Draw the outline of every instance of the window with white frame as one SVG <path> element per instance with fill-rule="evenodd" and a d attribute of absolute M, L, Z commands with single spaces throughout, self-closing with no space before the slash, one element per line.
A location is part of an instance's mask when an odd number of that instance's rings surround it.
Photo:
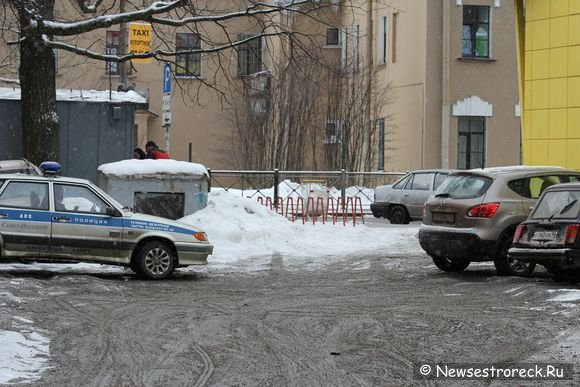
<path fill-rule="evenodd" d="M 490 6 L 485 6 L 464 5 L 463 10 L 462 49 L 462 57 L 483 58 L 489 58 L 490 38 Z"/>
<path fill-rule="evenodd" d="M 385 154 L 385 118 L 378 118 L 376 122 L 377 126 L 378 134 L 378 164 L 377 169 L 384 172 Z"/>
<path fill-rule="evenodd" d="M 354 28 L 353 35 L 354 33 L 353 40 L 353 71 L 358 71 L 360 68 L 360 25 L 356 25 Z"/>
<path fill-rule="evenodd" d="M 197 53 L 182 53 L 176 55 L 176 63 L 175 74 L 178 76 L 201 76 L 201 53 Z M 194 33 L 176 33 L 176 52 L 185 52 L 198 49 L 201 49 L 201 40 L 199 35 Z"/>
<path fill-rule="evenodd" d="M 340 32 L 339 28 L 335 27 L 328 27 L 326 31 L 326 46 L 331 47 L 336 47 L 340 46 Z"/>
<path fill-rule="evenodd" d="M 342 126 L 340 121 L 334 120 L 330 120 L 326 122 L 325 130 L 325 134 L 323 144 L 337 144 L 342 142 Z"/>
<path fill-rule="evenodd" d="M 462 169 L 482 168 L 485 167 L 485 137 L 486 127 L 485 117 L 481 116 L 458 116 L 458 139 L 457 162 L 457 168 Z"/>
<path fill-rule="evenodd" d="M 243 76 L 257 73 L 263 70 L 263 40 L 261 36 L 249 34 L 242 34 L 238 36 L 238 41 L 247 40 L 246 42 L 237 47 L 238 59 L 238 76 Z"/>
<path fill-rule="evenodd" d="M 388 21 L 387 16 L 382 16 L 379 20 L 379 31 L 378 42 L 379 64 L 386 64 L 388 59 Z"/>
<path fill-rule="evenodd" d="M 346 28 L 342 28 L 340 32 L 341 50 L 341 71 L 346 72 L 348 68 L 348 32 Z"/>

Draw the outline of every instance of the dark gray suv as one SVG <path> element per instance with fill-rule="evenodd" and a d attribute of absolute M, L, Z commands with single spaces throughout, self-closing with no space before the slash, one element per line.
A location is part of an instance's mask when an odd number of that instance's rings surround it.
<path fill-rule="evenodd" d="M 511 245 L 515 230 L 519 223 L 525 220 L 542 192 L 552 184 L 580 181 L 580 172 L 557 167 L 513 166 L 460 171 L 450 174 L 433 196 L 428 199 L 425 205 L 423 221 L 419 231 L 419 241 L 422 247 L 432 258 L 436 266 L 443 271 L 451 272 L 462 271 L 473 261 L 493 261 L 499 275 L 528 275 L 533 272 L 535 265 L 508 258 L 507 251 Z"/>

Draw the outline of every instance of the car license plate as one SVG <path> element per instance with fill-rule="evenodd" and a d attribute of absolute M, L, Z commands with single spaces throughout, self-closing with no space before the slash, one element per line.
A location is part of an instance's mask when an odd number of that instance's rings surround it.
<path fill-rule="evenodd" d="M 554 231 L 535 231 L 533 235 L 532 240 L 538 240 L 551 241 L 556 240 L 558 236 L 558 231 L 556 230 L 552 230 Z"/>
<path fill-rule="evenodd" d="M 453 213 L 433 212 L 432 215 L 433 219 L 433 223 L 434 222 L 438 223 L 453 224 L 455 220 L 455 214 Z"/>

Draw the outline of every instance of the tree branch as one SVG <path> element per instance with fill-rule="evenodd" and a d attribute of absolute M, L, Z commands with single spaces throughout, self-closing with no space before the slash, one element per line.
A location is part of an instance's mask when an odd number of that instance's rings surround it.
<path fill-rule="evenodd" d="M 51 35 L 70 36 L 116 25 L 125 22 L 142 21 L 170 26 L 181 26 L 200 23 L 210 22 L 214 23 L 244 17 L 248 18 L 261 15 L 274 14 L 284 11 L 292 11 L 296 12 L 299 5 L 310 3 L 312 0 L 294 0 L 285 5 L 276 5 L 260 2 L 254 3 L 245 10 L 237 12 L 233 12 L 217 15 L 203 15 L 176 19 L 157 17 L 155 15 L 165 14 L 171 11 L 181 8 L 185 8 L 188 2 L 187 0 L 178 0 L 167 2 L 155 2 L 147 8 L 131 12 L 109 15 L 100 16 L 95 18 L 82 21 L 69 23 L 44 20 L 33 21 L 22 30 L 36 30 L 41 33 Z"/>
<path fill-rule="evenodd" d="M 65 43 L 58 41 L 52 41 L 44 34 L 43 39 L 46 46 L 63 50 L 98 60 L 116 62 L 122 62 L 134 59 L 143 59 L 154 58 L 158 60 L 163 60 L 162 58 L 174 57 L 178 55 L 193 54 L 207 54 L 216 53 L 228 49 L 243 45 L 250 41 L 258 37 L 268 37 L 279 36 L 283 34 L 291 34 L 286 32 L 274 32 L 270 33 L 264 33 L 235 41 L 232 41 L 209 48 L 205 48 L 188 50 L 173 51 L 167 50 L 154 50 L 150 52 L 137 54 L 130 53 L 122 56 L 116 55 L 108 55 L 95 52 L 88 49 Z"/>

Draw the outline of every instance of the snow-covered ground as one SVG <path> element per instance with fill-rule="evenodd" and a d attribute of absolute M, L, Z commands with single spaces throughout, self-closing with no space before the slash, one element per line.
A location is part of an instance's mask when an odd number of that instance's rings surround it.
<path fill-rule="evenodd" d="M 218 188 L 209 194 L 207 208 L 185 217 L 181 221 L 199 226 L 207 233 L 215 248 L 207 267 L 179 269 L 197 271 L 202 270 L 212 273 L 237 270 L 254 271 L 261 270 L 269 263 L 272 256 L 276 254 L 284 257 L 285 266 L 314 270 L 346 257 L 354 255 L 374 254 L 378 251 L 384 251 L 391 255 L 402 254 L 407 255 L 423 253 L 417 239 L 418 224 L 404 225 L 382 225 L 378 228 L 363 224 L 358 218 L 355 226 L 350 218 L 345 225 L 340 217 L 335 225 L 330 218 L 324 225 L 320 220 L 315 225 L 310 221 L 303 224 L 301 219 L 293 222 L 260 204 L 254 199 L 243 198 L 240 192 L 227 192 Z M 34 328 L 33 321 L 17 317 L 22 323 L 18 331 L 0 331 L 0 384 L 12 381 L 35 380 L 44 371 L 49 350 L 49 341 L 42 332 Z M 32 270 L 36 267 L 40 270 L 52 270 L 60 272 L 78 271 L 86 273 L 109 271 L 122 273 L 125 269 L 112 266 L 85 264 L 59 265 L 40 264 L 34 265 L 9 264 L 0 266 L 0 271 Z M 579 291 L 562 289 L 548 295 L 554 301 L 567 303 L 580 299 Z M 0 292 L 0 305 L 7 302 L 19 302 L 13 294 Z"/>

